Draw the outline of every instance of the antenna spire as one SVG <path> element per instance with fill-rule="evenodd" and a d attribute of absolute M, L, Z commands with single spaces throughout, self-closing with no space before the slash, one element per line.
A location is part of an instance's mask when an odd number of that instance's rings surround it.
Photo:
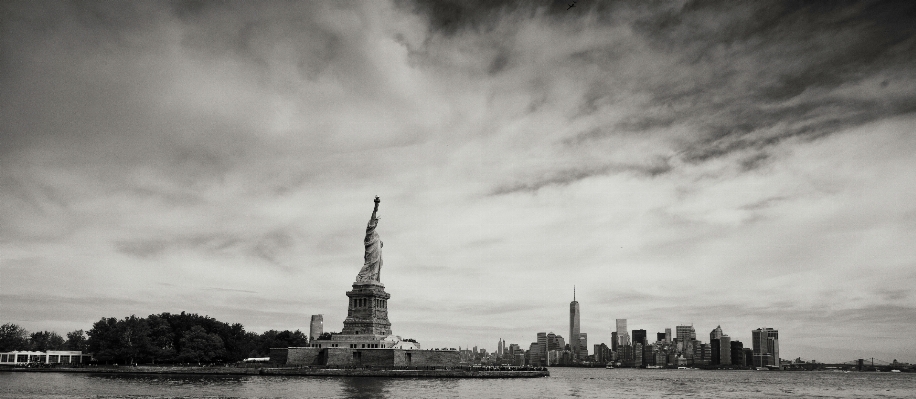
<path fill-rule="evenodd" d="M 575 291 L 575 284 L 574 287 L 574 302 L 576 300 Z"/>

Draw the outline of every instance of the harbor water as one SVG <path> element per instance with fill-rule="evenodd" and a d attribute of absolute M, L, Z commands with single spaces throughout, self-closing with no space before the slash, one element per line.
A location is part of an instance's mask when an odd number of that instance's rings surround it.
<path fill-rule="evenodd" d="M 552 368 L 550 377 L 525 379 L 447 379 L 352 377 L 219 376 L 110 375 L 90 374 L 0 372 L 0 398 L 342 398 L 644 398 L 667 397 L 716 398 L 916 398 L 916 373 L 730 371 Z"/>

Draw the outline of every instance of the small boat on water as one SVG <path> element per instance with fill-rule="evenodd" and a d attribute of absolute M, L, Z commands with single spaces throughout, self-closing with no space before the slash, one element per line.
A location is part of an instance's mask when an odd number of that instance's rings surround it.
<path fill-rule="evenodd" d="M 606 365 L 606 369 L 614 369 L 613 365 L 611 364 L 613 363 L 607 363 Z"/>

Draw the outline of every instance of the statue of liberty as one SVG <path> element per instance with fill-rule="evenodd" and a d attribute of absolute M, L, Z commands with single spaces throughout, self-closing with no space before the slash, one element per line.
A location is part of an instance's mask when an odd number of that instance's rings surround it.
<path fill-rule="evenodd" d="M 380 271 L 383 264 L 381 250 L 383 244 L 376 230 L 379 219 L 377 215 L 380 200 L 377 195 L 374 200 L 375 205 L 369 222 L 367 226 L 364 242 L 365 248 L 364 265 L 356 277 L 356 282 L 371 282 L 380 283 Z"/>

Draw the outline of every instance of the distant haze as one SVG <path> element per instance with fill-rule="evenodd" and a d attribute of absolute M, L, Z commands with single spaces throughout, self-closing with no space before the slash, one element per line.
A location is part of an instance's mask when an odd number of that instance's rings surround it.
<path fill-rule="evenodd" d="M 99 318 L 187 311 L 242 325 L 251 331 L 308 329 L 311 314 L 324 314 L 324 331 L 341 331 L 350 287 L 363 263 L 362 240 L 376 194 L 381 197 L 379 233 L 384 243 L 381 279 L 390 295 L 389 315 L 394 333 L 432 347 L 478 346 L 494 351 L 500 338 L 527 348 L 539 332 L 569 333 L 568 312 L 574 284 L 589 345 L 609 342 L 616 318 L 650 335 L 691 322 L 703 342 L 715 326 L 749 347 L 752 328 L 778 328 L 781 357 L 841 361 L 862 357 L 916 362 L 916 249 L 916 2 L 580 2 L 568 11 L 565 2 L 120 2 L 4 1 L 0 7 L 0 319 L 32 331 L 89 329 Z"/>

